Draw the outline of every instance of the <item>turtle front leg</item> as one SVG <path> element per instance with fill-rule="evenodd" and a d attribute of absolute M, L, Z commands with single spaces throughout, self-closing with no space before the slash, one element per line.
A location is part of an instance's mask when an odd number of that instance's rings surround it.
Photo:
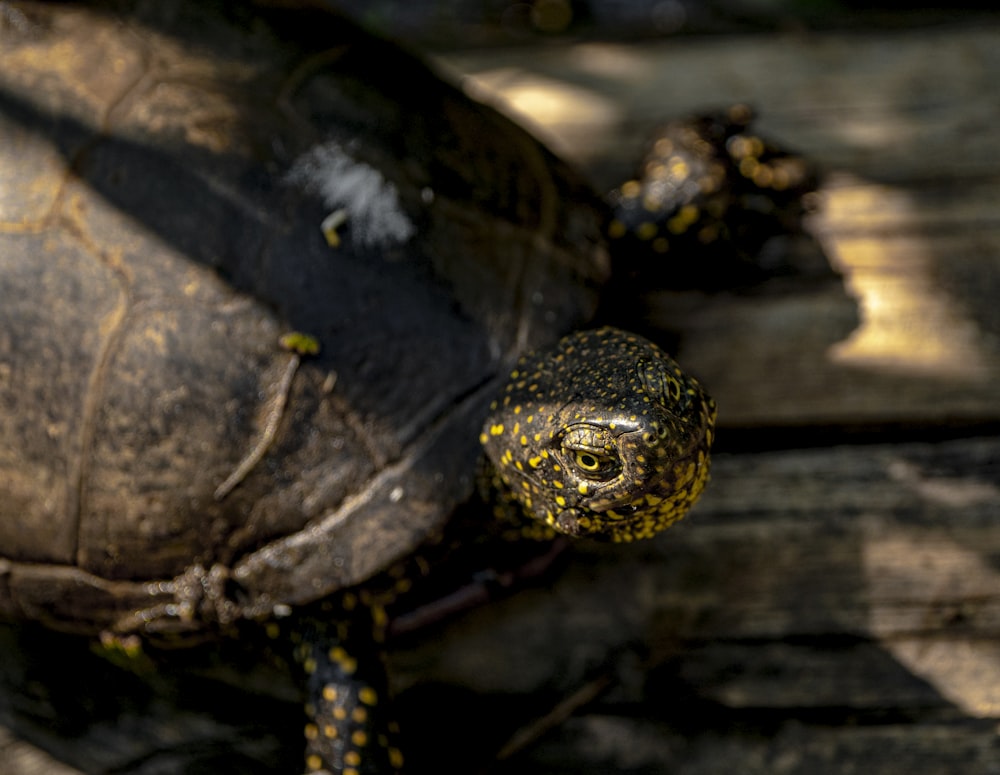
<path fill-rule="evenodd" d="M 336 775 L 360 775 L 364 773 L 399 773 L 402 767 L 402 755 L 396 743 L 398 729 L 389 709 L 387 680 L 382 650 L 373 632 L 371 611 L 364 611 L 326 626 L 321 622 L 311 623 L 302 629 L 301 640 L 296 648 L 296 657 L 306 676 L 306 749 L 305 760 L 307 773 L 327 772 Z"/>

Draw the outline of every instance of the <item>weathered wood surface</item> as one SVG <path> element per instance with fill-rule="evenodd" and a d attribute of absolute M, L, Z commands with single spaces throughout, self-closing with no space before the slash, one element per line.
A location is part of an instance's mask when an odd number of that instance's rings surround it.
<path fill-rule="evenodd" d="M 579 546 L 550 582 L 395 642 L 390 656 L 417 771 L 516 773 L 907 773 L 1000 773 L 1000 209 L 1000 28 L 979 25 L 852 35 L 758 36 L 447 55 L 447 64 L 531 111 L 540 132 L 607 186 L 627 175 L 647 130 L 665 116 L 741 100 L 759 108 L 761 131 L 807 153 L 828 171 L 820 212 L 809 223 L 811 239 L 843 279 L 828 283 L 766 285 L 751 293 L 706 295 L 653 292 L 639 300 L 653 328 L 680 335 L 680 359 L 706 380 L 721 405 L 720 447 L 709 492 L 689 521 L 644 546 Z M 128 772 L 153 772 L 174 747 L 227 738 L 175 711 L 159 750 L 128 763 Z M 0 772 L 57 771 L 14 767 L 23 743 L 0 737 Z M 88 744 L 94 757 L 115 732 L 104 725 Z M 248 756 L 263 760 L 261 736 L 247 744 Z M 274 719 L 295 715 L 294 705 L 276 704 Z"/>
<path fill-rule="evenodd" d="M 470 77 L 469 90 L 527 113 L 539 132 L 606 186 L 626 176 L 644 134 L 664 116 L 743 100 L 760 109 L 760 131 L 808 154 L 828 173 L 807 237 L 842 278 L 833 283 L 776 283 L 742 293 L 707 295 L 652 291 L 640 300 L 652 327 L 680 335 L 680 360 L 707 381 L 720 403 L 721 445 L 710 490 L 690 521 L 644 548 L 582 549 L 555 585 L 472 615 L 416 649 L 395 654 L 412 682 L 471 687 L 493 698 L 519 693 L 552 697 L 551 706 L 596 682 L 600 692 L 564 720 L 538 723 L 538 741 L 490 772 L 1000 773 L 1000 324 L 1000 25 L 849 35 L 725 38 L 627 46 L 588 44 L 560 50 L 449 54 L 445 65 Z"/>
<path fill-rule="evenodd" d="M 602 676 L 611 678 L 611 688 L 512 762 L 511 772 L 588 772 L 619 771 L 715 773 L 731 768 L 757 773 L 874 772 L 880 773 L 995 772 L 1000 763 L 1000 640 L 1000 439 L 978 438 L 936 443 L 880 444 L 719 455 L 711 491 L 692 520 L 648 546 L 580 550 L 552 589 L 533 590 L 453 624 L 420 648 L 395 654 L 404 674 L 425 682 L 431 674 L 445 684 L 476 688 L 486 695 L 566 696 Z"/>

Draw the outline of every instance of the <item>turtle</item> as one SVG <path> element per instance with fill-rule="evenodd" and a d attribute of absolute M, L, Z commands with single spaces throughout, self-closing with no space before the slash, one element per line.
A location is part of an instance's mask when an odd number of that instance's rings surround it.
<path fill-rule="evenodd" d="M 420 58 L 323 8 L 198 0 L 108 1 L 80 3 L 5 2 L 0 36 L 0 618 L 103 638 L 104 643 L 185 643 L 217 639 L 250 625 L 288 647 L 303 676 L 306 769 L 340 773 L 401 771 L 373 639 L 352 636 L 385 627 L 384 610 L 366 602 L 364 590 L 438 540 L 461 511 L 471 536 L 568 536 L 625 542 L 651 537 L 683 517 L 707 484 L 716 407 L 706 391 L 654 342 L 594 319 L 610 274 L 605 205 L 586 182 L 527 132 L 442 77 Z"/>

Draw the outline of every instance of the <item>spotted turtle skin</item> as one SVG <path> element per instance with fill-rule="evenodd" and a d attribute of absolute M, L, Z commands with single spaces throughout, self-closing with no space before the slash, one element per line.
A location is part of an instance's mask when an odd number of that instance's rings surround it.
<path fill-rule="evenodd" d="M 524 131 L 442 80 L 419 60 L 319 8 L 217 1 L 76 3 L 6 2 L 0 41 L 0 617 L 101 637 L 104 644 L 222 639 L 249 625 L 286 645 L 302 669 L 307 716 L 306 769 L 342 773 L 399 771 L 403 766 L 384 704 L 387 693 L 377 654 L 386 614 L 363 590 L 444 530 L 483 491 L 549 529 L 618 541 L 647 537 L 681 517 L 705 485 L 715 409 L 701 387 L 652 343 L 613 328 L 589 329 L 609 276 L 604 204 L 579 177 Z"/>
<path fill-rule="evenodd" d="M 753 284 L 790 268 L 782 267 L 780 252 L 765 250 L 770 239 L 800 232 L 802 218 L 811 208 L 820 173 L 808 159 L 754 132 L 754 111 L 740 103 L 723 110 L 711 111 L 671 121 L 654 131 L 634 176 L 610 192 L 607 198 L 612 212 L 607 231 L 620 259 L 616 272 L 637 274 L 642 283 L 674 288 L 720 289 Z"/>
<path fill-rule="evenodd" d="M 677 364 L 649 340 L 611 328 L 568 334 L 553 350 L 522 356 L 502 394 L 491 406 L 491 415 L 480 438 L 511 498 L 516 496 L 524 509 L 537 520 L 569 535 L 606 537 L 618 542 L 651 537 L 683 517 L 700 495 L 708 479 L 708 455 L 716 409 L 697 382 L 683 372 Z"/>

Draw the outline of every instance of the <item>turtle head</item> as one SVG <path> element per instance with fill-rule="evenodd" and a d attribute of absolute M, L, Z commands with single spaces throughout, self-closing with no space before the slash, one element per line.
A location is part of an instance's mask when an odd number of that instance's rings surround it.
<path fill-rule="evenodd" d="M 657 346 L 638 336 L 608 327 L 574 333 L 562 339 L 552 350 L 525 355 L 519 361 L 499 399 L 495 401 L 480 438 L 504 488 L 533 517 L 566 534 L 626 541 L 652 536 L 680 519 L 699 497 L 708 479 L 710 449 L 716 412 L 714 401 Z"/>

